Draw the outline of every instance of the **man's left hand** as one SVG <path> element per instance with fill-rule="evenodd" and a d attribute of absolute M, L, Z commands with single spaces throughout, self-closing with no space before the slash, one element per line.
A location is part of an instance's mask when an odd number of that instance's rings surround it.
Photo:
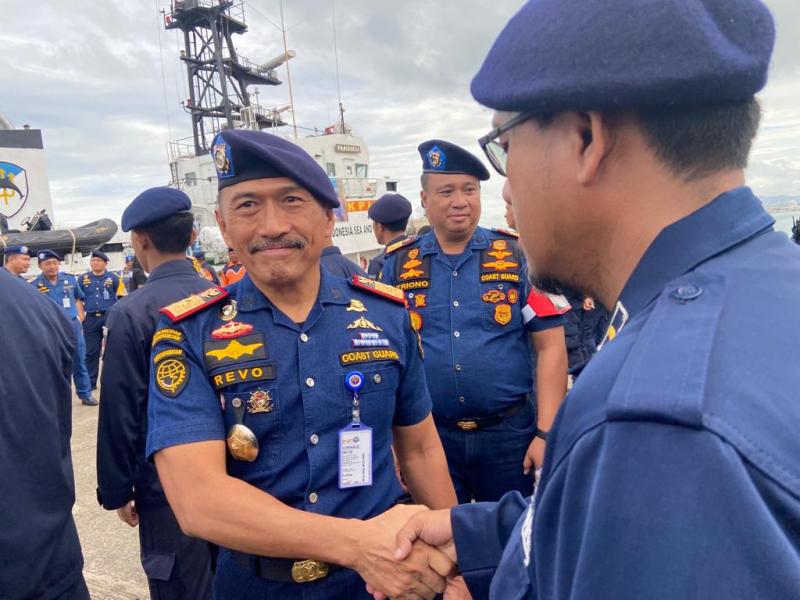
<path fill-rule="evenodd" d="M 546 446 L 546 442 L 539 437 L 535 437 L 527 449 L 523 462 L 523 470 L 525 475 L 531 473 L 531 469 L 540 469 L 543 464 Z"/>

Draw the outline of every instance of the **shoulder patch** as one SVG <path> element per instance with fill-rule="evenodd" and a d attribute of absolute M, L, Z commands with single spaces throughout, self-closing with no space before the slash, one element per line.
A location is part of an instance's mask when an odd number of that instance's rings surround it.
<path fill-rule="evenodd" d="M 517 231 L 503 228 L 492 228 L 491 231 L 510 237 L 515 238 L 519 238 L 519 234 Z"/>
<path fill-rule="evenodd" d="M 162 308 L 160 312 L 168 317 L 174 322 L 178 322 L 219 302 L 228 296 L 228 292 L 224 289 L 214 286 L 202 292 L 195 294 Z"/>
<path fill-rule="evenodd" d="M 419 239 L 415 236 L 408 236 L 403 239 L 388 246 L 385 251 L 385 254 L 388 255 L 395 251 L 408 245 Z"/>
<path fill-rule="evenodd" d="M 354 275 L 350 282 L 354 287 L 368 291 L 398 303 L 404 306 L 406 305 L 405 293 L 399 288 L 358 275 Z"/>

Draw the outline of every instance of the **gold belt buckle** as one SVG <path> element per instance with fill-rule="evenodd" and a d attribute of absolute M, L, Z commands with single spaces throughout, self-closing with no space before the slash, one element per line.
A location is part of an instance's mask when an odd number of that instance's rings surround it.
<path fill-rule="evenodd" d="M 309 559 L 310 560 L 297 561 L 293 564 L 291 573 L 293 580 L 297 583 L 305 583 L 315 581 L 323 578 L 328 575 L 328 565 L 320 561 Z"/>
<path fill-rule="evenodd" d="M 478 429 L 478 424 L 476 421 L 466 420 L 457 421 L 456 425 L 463 431 L 472 431 Z"/>

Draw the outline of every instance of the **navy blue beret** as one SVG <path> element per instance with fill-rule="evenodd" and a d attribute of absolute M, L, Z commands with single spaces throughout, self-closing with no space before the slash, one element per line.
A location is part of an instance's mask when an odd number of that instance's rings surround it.
<path fill-rule="evenodd" d="M 194 258 L 202 260 L 205 259 L 206 254 L 204 250 L 193 250 L 192 254 Z"/>
<path fill-rule="evenodd" d="M 368 208 L 368 217 L 374 221 L 383 224 L 394 223 L 408 218 L 412 212 L 412 206 L 410 201 L 400 194 L 387 193 L 383 195 L 374 203 Z"/>
<path fill-rule="evenodd" d="M 38 252 L 37 257 L 38 262 L 40 263 L 46 260 L 54 258 L 61 262 L 62 258 L 59 254 L 52 250 L 48 249 L 45 249 Z"/>
<path fill-rule="evenodd" d="M 514 16 L 499 35 L 471 85 L 472 94 L 479 103 L 501 111 L 542 113 L 615 107 L 645 108 L 718 104 L 747 101 L 765 85 L 775 34 L 774 22 L 768 9 L 758 0 L 661 0 L 644 2 L 640 0 L 530 0 Z"/>
<path fill-rule="evenodd" d="M 480 180 L 488 180 L 490 176 L 489 172 L 480 159 L 466 150 L 452 143 L 441 140 L 429 140 L 419 145 L 418 150 L 423 162 L 423 173 L 463 174 L 473 175 Z"/>
<path fill-rule="evenodd" d="M 235 129 L 228 129 L 218 133 L 214 140 L 211 152 L 217 172 L 219 190 L 244 181 L 267 178 L 285 177 L 291 179 L 312 194 L 319 202 L 332 208 L 337 208 L 340 204 L 336 191 L 327 174 L 306 151 L 289 141 L 274 135 L 258 131 Z"/>
<path fill-rule="evenodd" d="M 121 226 L 123 231 L 128 231 L 152 224 L 178 213 L 191 210 L 191 200 L 185 193 L 177 189 L 168 187 L 154 187 L 146 190 L 137 196 L 125 210 L 122 215 Z"/>
<path fill-rule="evenodd" d="M 94 257 L 99 258 L 106 262 L 109 262 L 109 257 L 104 253 L 98 250 L 95 250 L 91 252 L 91 257 Z"/>
<path fill-rule="evenodd" d="M 20 255 L 29 255 L 29 248 L 24 245 L 10 245 L 5 248 L 4 252 L 5 256 Z"/>

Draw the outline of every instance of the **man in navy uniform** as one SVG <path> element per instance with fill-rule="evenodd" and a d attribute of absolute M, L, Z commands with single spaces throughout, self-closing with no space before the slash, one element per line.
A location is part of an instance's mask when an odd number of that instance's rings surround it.
<path fill-rule="evenodd" d="M 321 265 L 330 273 L 338 277 L 351 280 L 353 276 L 359 276 L 366 277 L 367 273 L 353 261 L 342 255 L 340 248 L 333 244 L 332 237 L 326 239 L 326 246 L 321 250 L 320 261 Z"/>
<path fill-rule="evenodd" d="M 75 330 L 76 343 L 73 359 L 73 378 L 77 394 L 83 405 L 90 406 L 96 406 L 99 402 L 91 395 L 91 384 L 85 361 L 86 346 L 81 323 L 85 318 L 84 305 L 85 295 L 77 283 L 76 277 L 59 271 L 61 256 L 52 250 L 46 249 L 37 253 L 38 265 L 42 273 L 31 282 L 39 291 L 61 307 Z"/>
<path fill-rule="evenodd" d="M 30 266 L 31 259 L 28 247 L 23 245 L 13 245 L 5 248 L 4 253 L 4 267 L 10 272 L 19 278 L 24 279 L 23 274 L 27 272 Z"/>
<path fill-rule="evenodd" d="M 101 383 L 101 406 L 99 418 L 97 451 L 98 499 L 105 509 L 116 511 L 122 521 L 133 527 L 139 526 L 142 565 L 147 576 L 151 597 L 155 599 L 212 598 L 212 582 L 209 548 L 207 542 L 183 535 L 167 501 L 153 465 L 145 460 L 144 449 L 147 427 L 147 406 L 151 348 L 160 308 L 190 294 L 212 288 L 212 284 L 198 274 L 184 255 L 191 239 L 193 219 L 190 200 L 186 194 L 176 189 L 160 187 L 148 189 L 136 197 L 122 214 L 122 231 L 131 231 L 131 241 L 137 256 L 150 275 L 147 285 L 123 298 L 109 310 L 107 325 L 108 332 Z"/>
<path fill-rule="evenodd" d="M 478 101 L 496 110 L 493 131 L 482 140 L 498 170 L 508 173 L 513 207 L 533 273 L 555 278 L 593 296 L 614 312 L 605 342 L 579 378 L 561 410 L 548 445 L 542 481 L 532 503 L 512 493 L 496 504 L 466 506 L 415 521 L 400 536 L 444 543 L 454 538 L 458 561 L 475 597 L 616 600 L 796 598 L 800 589 L 800 415 L 797 341 L 800 337 L 800 251 L 780 232 L 745 182 L 744 170 L 759 121 L 759 106 L 753 95 L 765 85 L 776 30 L 770 13 L 759 0 L 663 0 L 646 9 L 640 1 L 534 0 L 524 5 L 499 36 L 471 87 Z"/>
<path fill-rule="evenodd" d="M 185 532 L 221 545 L 214 590 L 217 598 L 346 599 L 368 597 L 363 580 L 384 582 L 392 596 L 430 598 L 443 590 L 450 565 L 442 553 L 420 545 L 407 565 L 393 562 L 394 532 L 419 507 L 394 506 L 403 493 L 393 470 L 392 444 L 414 499 L 433 508 L 453 505 L 456 497 L 448 476 L 444 454 L 433 423 L 417 337 L 411 329 L 402 291 L 365 278 L 346 281 L 320 267 L 320 253 L 334 226 L 333 210 L 340 203 L 325 173 L 305 151 L 280 137 L 247 130 L 223 130 L 213 141 L 213 154 L 219 179 L 218 221 L 224 238 L 246 267 L 246 277 L 224 290 L 215 287 L 167 306 L 153 345 L 147 454 L 154 459 L 165 492 Z M 410 586 L 416 596 L 399 594 Z"/>
<path fill-rule="evenodd" d="M 83 329 L 86 345 L 86 364 L 92 389 L 96 389 L 98 376 L 100 358 L 107 312 L 117 299 L 117 291 L 119 287 L 119 276 L 106 270 L 109 260 L 107 254 L 95 249 L 91 252 L 90 263 L 90 270 L 78 278 L 78 285 L 85 295 L 84 305 L 85 315 L 83 323 Z"/>
<path fill-rule="evenodd" d="M 547 432 L 566 391 L 567 365 L 562 316 L 555 307 L 532 316 L 523 310 L 531 291 L 516 234 L 505 230 L 490 230 L 477 226 L 481 214 L 480 183 L 490 176 L 480 159 L 452 143 L 432 139 L 418 146 L 423 163 L 421 200 L 434 231 L 418 238 L 409 237 L 389 248 L 381 279 L 406 291 L 413 322 L 423 341 L 427 379 L 433 401 L 433 412 L 460 502 L 498 500 L 506 491 L 517 490 L 526 495 L 532 493 L 534 472 L 542 463 Z M 531 355 L 534 350 L 537 358 L 535 381 Z"/>
<path fill-rule="evenodd" d="M 368 216 L 373 222 L 373 232 L 377 241 L 385 247 L 384 251 L 370 260 L 367 271 L 368 275 L 375 278 L 379 277 L 383 267 L 387 249 L 405 238 L 405 233 L 412 210 L 411 202 L 402 195 L 394 193 L 388 193 L 383 195 L 373 204 L 368 208 Z"/>
<path fill-rule="evenodd" d="M 83 558 L 72 512 L 75 499 L 75 491 L 70 444 L 72 416 L 71 391 L 72 361 L 76 342 L 73 326 L 61 310 L 11 273 L 0 268 L 0 330 L 7 343 L 0 366 L 0 393 L 3 405 L 3 417 L 0 421 L 0 469 L 3 490 L 0 499 L 3 528 L 0 543 L 0 597 L 9 600 L 56 598 L 63 600 L 88 600 L 89 596 L 82 574 Z"/>

